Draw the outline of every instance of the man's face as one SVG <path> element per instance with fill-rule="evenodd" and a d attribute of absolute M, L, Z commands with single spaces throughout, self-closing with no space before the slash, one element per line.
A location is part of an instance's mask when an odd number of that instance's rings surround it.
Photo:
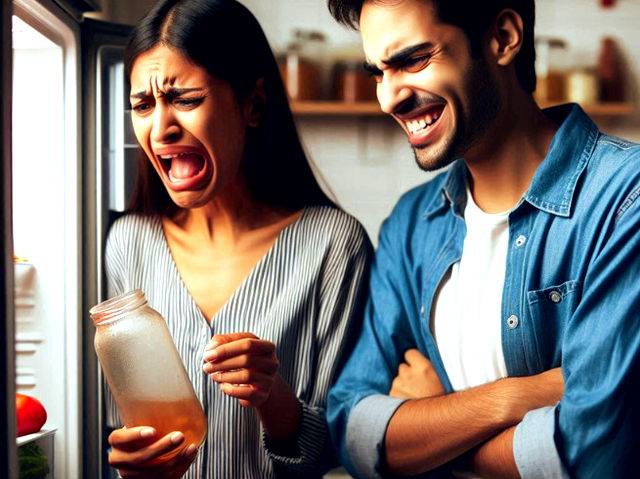
<path fill-rule="evenodd" d="M 472 59 L 467 38 L 461 28 L 440 22 L 430 0 L 369 0 L 364 3 L 360 18 L 360 29 L 368 67 L 378 82 L 377 95 L 383 111 L 392 115 L 404 129 L 414 150 L 418 164 L 424 171 L 442 168 L 467 152 L 480 141 L 489 124 L 495 119 L 500 108 L 500 91 L 484 59 Z"/>

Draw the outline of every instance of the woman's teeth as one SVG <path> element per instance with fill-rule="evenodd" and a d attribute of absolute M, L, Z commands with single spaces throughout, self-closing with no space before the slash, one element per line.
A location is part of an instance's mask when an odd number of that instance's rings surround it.
<path fill-rule="evenodd" d="M 415 120 L 407 122 L 407 126 L 410 133 L 413 134 L 425 129 L 435 123 L 439 118 L 441 114 L 437 113 L 432 115 L 429 114 L 424 116 L 421 120 Z"/>

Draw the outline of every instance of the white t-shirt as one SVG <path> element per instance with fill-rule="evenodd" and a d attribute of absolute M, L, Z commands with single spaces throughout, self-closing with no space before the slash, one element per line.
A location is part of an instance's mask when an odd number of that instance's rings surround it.
<path fill-rule="evenodd" d="M 508 217 L 510 211 L 496 214 L 485 213 L 475 203 L 471 194 L 467 189 L 467 203 L 464 214 L 467 231 L 465 238 L 461 260 L 453 265 L 440 286 L 435 299 L 435 305 L 431 319 L 431 327 L 453 389 L 457 391 L 494 381 L 507 376 L 502 345 L 501 324 L 501 306 L 509 236 Z"/>

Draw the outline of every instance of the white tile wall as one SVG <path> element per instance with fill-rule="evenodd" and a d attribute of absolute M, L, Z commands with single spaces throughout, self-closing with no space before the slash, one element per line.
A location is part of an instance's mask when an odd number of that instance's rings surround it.
<path fill-rule="evenodd" d="M 380 224 L 401 194 L 413 186 L 428 180 L 433 175 L 418 170 L 404 135 L 393 121 L 387 118 L 340 118 L 334 117 L 316 118 L 304 117 L 297 120 L 301 134 L 310 155 L 335 193 L 340 204 L 362 222 L 375 243 Z M 537 34 L 564 37 L 568 43 L 570 58 L 595 65 L 600 39 L 610 34 L 618 41 L 630 69 L 630 88 L 632 98 L 637 101 L 636 79 L 640 71 L 640 32 L 640 2 L 633 0 L 617 0 L 614 8 L 604 9 L 599 6 L 601 0 L 537 0 Z M 326 33 L 328 51 L 359 44 L 358 34 L 339 25 L 330 17 L 325 0 L 241 0 L 258 18 L 274 50 L 282 50 L 288 41 L 291 29 L 297 27 L 317 29 Z M 602 125 L 609 132 L 640 141 L 640 119 L 635 115 L 631 118 Z"/>

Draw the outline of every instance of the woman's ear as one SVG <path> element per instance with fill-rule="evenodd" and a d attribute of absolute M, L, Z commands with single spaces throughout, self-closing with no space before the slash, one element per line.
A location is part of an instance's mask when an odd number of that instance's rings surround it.
<path fill-rule="evenodd" d="M 521 49 L 524 36 L 522 18 L 518 13 L 511 9 L 504 9 L 497 16 L 492 29 L 489 32 L 490 37 L 488 42 L 489 54 L 494 58 L 497 65 L 502 66 L 507 66 L 513 63 L 517 54 Z"/>
<path fill-rule="evenodd" d="M 260 77 L 257 81 L 253 91 L 245 101 L 245 116 L 247 120 L 247 125 L 253 127 L 257 126 L 260 124 L 264 108 L 266 97 L 264 86 L 264 78 Z"/>

